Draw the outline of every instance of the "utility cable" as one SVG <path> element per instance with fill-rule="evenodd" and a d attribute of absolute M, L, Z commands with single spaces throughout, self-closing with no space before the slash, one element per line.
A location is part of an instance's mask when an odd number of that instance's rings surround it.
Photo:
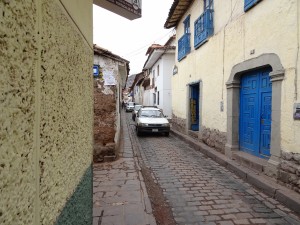
<path fill-rule="evenodd" d="M 134 55 L 138 54 L 143 50 L 144 50 L 150 46 L 152 44 L 161 40 L 169 35 L 174 32 L 174 29 L 171 30 L 167 33 L 160 37 L 159 37 L 152 42 L 145 45 L 141 47 L 140 47 L 137 49 L 125 54 L 124 57 L 134 56 Z"/>

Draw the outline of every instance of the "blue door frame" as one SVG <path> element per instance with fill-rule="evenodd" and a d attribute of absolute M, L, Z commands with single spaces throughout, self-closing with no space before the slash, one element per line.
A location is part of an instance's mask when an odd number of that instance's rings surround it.
<path fill-rule="evenodd" d="M 190 129 L 194 131 L 199 131 L 199 95 L 200 91 L 199 90 L 199 83 L 191 85 L 190 86 L 190 115 L 191 127 Z"/>
<path fill-rule="evenodd" d="M 240 150 L 262 158 L 269 158 L 270 154 L 271 128 L 271 119 L 272 97 L 272 84 L 269 77 L 270 69 L 264 69 L 249 72 L 241 77 L 240 106 L 240 121 L 239 138 Z"/>

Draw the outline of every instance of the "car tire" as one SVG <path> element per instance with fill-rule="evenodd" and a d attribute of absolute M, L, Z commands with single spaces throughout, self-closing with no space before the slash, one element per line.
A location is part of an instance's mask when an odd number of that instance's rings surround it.
<path fill-rule="evenodd" d="M 136 128 L 136 132 L 137 136 L 141 136 L 141 133 L 138 128 Z"/>
<path fill-rule="evenodd" d="M 169 136 L 169 132 L 166 132 L 165 135 L 167 138 Z"/>

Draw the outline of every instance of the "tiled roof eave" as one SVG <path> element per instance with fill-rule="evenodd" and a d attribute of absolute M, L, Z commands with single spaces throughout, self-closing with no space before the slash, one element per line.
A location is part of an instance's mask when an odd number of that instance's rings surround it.
<path fill-rule="evenodd" d="M 193 2 L 195 0 L 174 0 L 174 1 L 170 9 L 169 14 L 164 26 L 167 29 L 177 26 L 180 20 L 184 14 Z"/>

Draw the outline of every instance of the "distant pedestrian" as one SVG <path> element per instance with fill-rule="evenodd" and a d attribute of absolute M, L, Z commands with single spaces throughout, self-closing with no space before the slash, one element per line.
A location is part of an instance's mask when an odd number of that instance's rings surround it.
<path fill-rule="evenodd" d="M 125 103 L 126 102 L 122 101 L 122 109 L 126 108 L 125 107 Z"/>

